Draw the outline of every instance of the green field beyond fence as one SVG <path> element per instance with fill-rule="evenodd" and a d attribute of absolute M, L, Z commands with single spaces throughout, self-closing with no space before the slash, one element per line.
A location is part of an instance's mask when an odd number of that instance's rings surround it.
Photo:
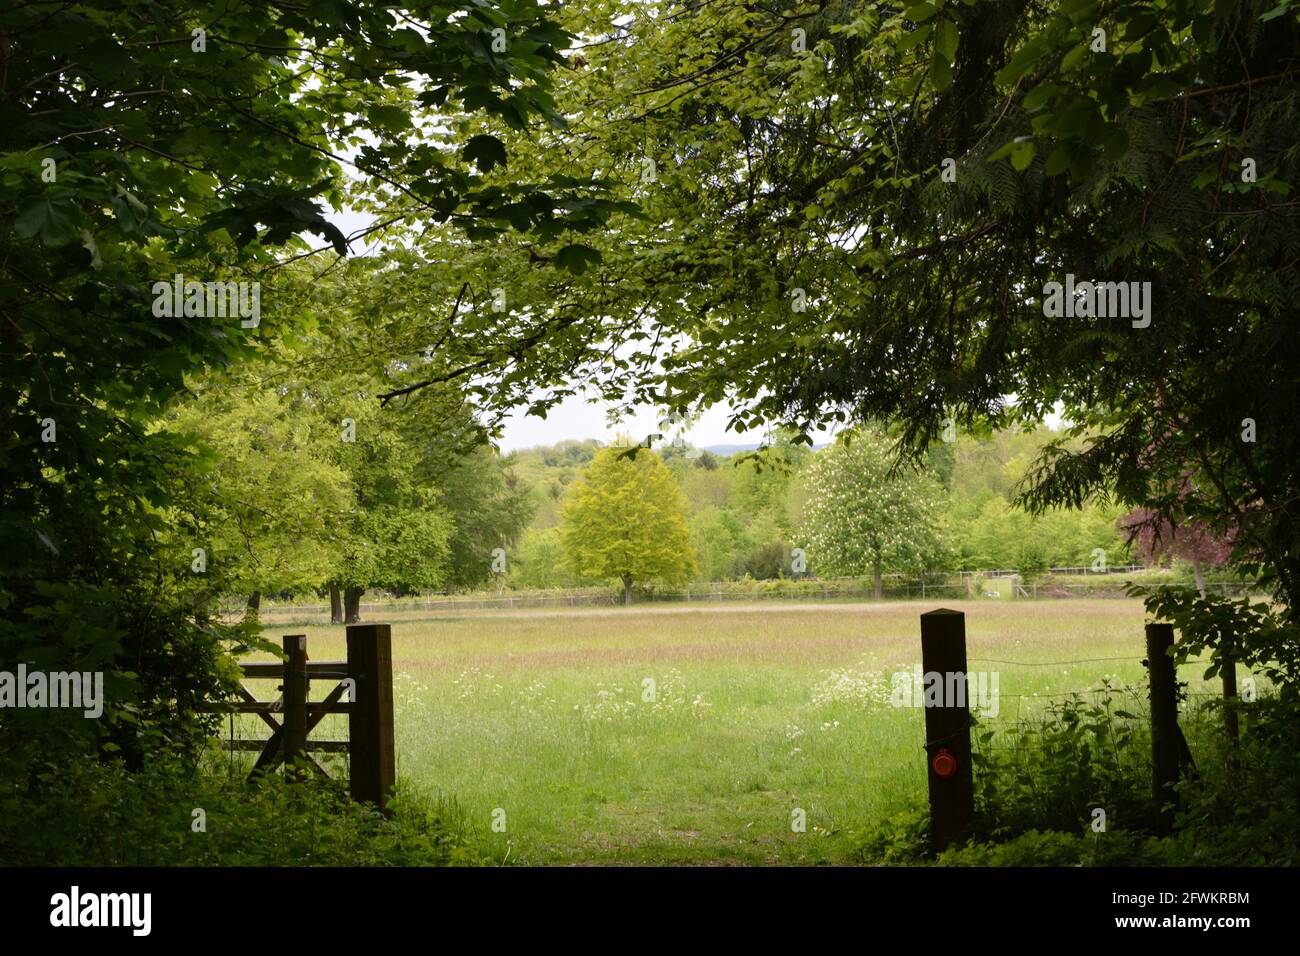
<path fill-rule="evenodd" d="M 919 664 L 919 615 L 940 601 L 859 605 L 674 606 L 401 616 L 392 620 L 398 781 L 448 798 L 497 860 L 549 863 L 582 862 L 807 863 L 851 860 L 852 833 L 925 798 L 923 710 L 890 706 L 891 675 Z M 1118 706 L 1140 717 L 1146 713 L 1142 604 L 1127 599 L 1100 601 L 942 601 L 966 613 L 970 670 L 998 674 L 998 712 L 985 725 L 1008 732 L 1071 692 L 1094 693 L 1106 683 L 1119 688 Z M 303 626 L 313 660 L 343 656 L 343 627 Z M 1219 688 L 1200 681 L 1201 668 L 1188 665 L 1179 674 L 1194 694 L 1213 695 Z M 332 715 L 320 727 L 320 737 L 346 736 L 346 722 Z M 806 813 L 806 832 L 791 831 L 795 809 Z M 1015 736 L 1000 733 L 991 746 L 1014 746 Z M 1131 759 L 1146 762 L 1150 755 L 1138 748 Z"/>

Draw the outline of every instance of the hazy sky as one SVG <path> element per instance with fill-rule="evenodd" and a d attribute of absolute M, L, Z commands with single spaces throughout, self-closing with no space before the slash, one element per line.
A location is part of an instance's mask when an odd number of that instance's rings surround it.
<path fill-rule="evenodd" d="M 517 415 L 507 422 L 500 446 L 503 451 L 553 444 L 561 440 L 595 438 L 605 442 L 613 441 L 619 431 L 627 431 L 635 441 L 659 430 L 659 414 L 653 409 L 642 409 L 636 414 L 628 417 L 618 426 L 611 428 L 606 425 L 606 411 L 610 406 L 603 403 L 591 404 L 576 396 L 566 400 L 549 412 L 545 420 Z M 758 443 L 764 439 L 766 433 L 761 430 L 738 433 L 726 430 L 729 408 L 719 405 L 707 411 L 698 422 L 682 433 L 685 440 L 696 447 L 723 444 Z M 669 441 L 677 435 L 675 430 L 665 433 Z M 814 439 L 819 442 L 829 439 L 815 434 Z"/>

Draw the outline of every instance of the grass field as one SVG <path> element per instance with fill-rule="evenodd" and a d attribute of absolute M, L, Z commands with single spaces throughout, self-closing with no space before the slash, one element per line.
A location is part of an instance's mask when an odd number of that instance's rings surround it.
<path fill-rule="evenodd" d="M 406 784 L 451 798 L 498 861 L 533 863 L 807 864 L 850 861 L 850 833 L 925 797 L 922 710 L 889 705 L 890 674 L 919 664 L 919 614 L 935 605 L 915 602 L 868 605 L 670 606 L 395 619 L 393 628 L 398 776 Z M 1104 678 L 1139 687 L 1126 706 L 1144 713 L 1143 610 L 1138 600 L 951 603 L 967 615 L 969 669 L 998 672 L 1000 722 L 1012 721 L 1042 710 L 1048 695 L 1096 688 Z M 266 619 L 267 636 L 306 632 L 314 659 L 344 657 L 344 628 L 297 625 Z M 328 717 L 315 737 L 346 736 L 342 717 Z M 1186 666 L 1179 675 L 1201 691 L 1199 667 Z M 806 812 L 806 832 L 792 832 L 792 810 Z"/>

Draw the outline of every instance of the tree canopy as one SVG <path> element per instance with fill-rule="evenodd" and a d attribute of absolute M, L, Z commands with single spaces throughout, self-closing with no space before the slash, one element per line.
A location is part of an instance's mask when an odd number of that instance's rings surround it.
<path fill-rule="evenodd" d="M 899 452 L 916 458 L 950 428 L 974 431 L 1035 423 L 1060 406 L 1073 430 L 1044 452 L 1017 500 L 1035 511 L 1103 498 L 1234 527 L 1234 558 L 1294 607 L 1300 599 L 1300 423 L 1289 395 L 1298 379 L 1294 194 L 1298 16 L 1290 2 L 1201 0 L 1028 2 L 810 3 L 781 7 L 717 0 L 701 20 L 697 3 L 668 3 L 619 20 L 617 4 L 594 4 L 565 14 L 584 42 L 584 66 L 561 77 L 555 97 L 579 119 L 565 135 L 541 134 L 526 161 L 533 170 L 581 168 L 614 176 L 643 211 L 590 237 L 600 260 L 531 303 L 567 331 L 582 327 L 588 350 L 574 353 L 570 381 L 599 379 L 612 400 L 644 399 L 683 413 L 725 400 L 740 427 L 778 421 L 798 430 L 881 419 L 897 427 Z M 494 268 L 528 290 L 538 254 L 526 241 L 493 250 Z M 1196 475 L 1190 496 L 1176 490 L 1190 465 Z"/>
<path fill-rule="evenodd" d="M 90 734 L 134 754 L 154 740 L 139 727 L 184 726 L 187 700 L 216 694 L 224 679 L 208 598 L 248 583 L 238 562 L 200 562 L 207 496 L 189 494 L 198 460 L 185 437 L 155 424 L 209 370 L 283 355 L 282 343 L 307 333 L 334 304 L 316 266 L 316 248 L 333 260 L 350 246 L 326 210 L 349 206 L 375 216 L 372 239 L 443 223 L 464 242 L 522 228 L 561 257 L 576 234 L 605 222 L 617 206 L 601 183 L 571 176 L 505 177 L 512 152 L 485 129 L 460 137 L 475 116 L 504 130 L 562 122 L 550 93 L 551 76 L 571 38 L 535 0 L 496 3 L 413 2 L 398 10 L 368 3 L 89 2 L 9 5 L 0 32 L 0 338 L 0 546 L 7 557 L 0 567 L 0 638 L 12 658 L 59 664 L 71 658 L 113 674 L 115 703 L 105 721 L 76 724 L 73 742 Z M 204 286 L 191 298 L 186 283 L 237 283 L 245 311 L 218 310 Z M 186 307 L 156 311 L 159 293 L 175 281 L 186 291 Z M 363 321 L 383 290 L 374 283 L 354 317 Z M 504 343 L 484 361 L 480 370 L 510 363 Z M 438 354 L 456 366 L 465 355 L 445 348 Z M 473 352 L 484 342 L 455 339 Z"/>
<path fill-rule="evenodd" d="M 576 573 L 587 578 L 617 578 L 623 583 L 625 603 L 631 603 L 634 583 L 680 583 L 689 580 L 699 567 L 686 520 L 686 501 L 659 455 L 641 448 L 625 449 L 610 447 L 598 453 L 570 491 L 565 503 L 563 537 L 566 556 Z"/>
<path fill-rule="evenodd" d="M 806 543 L 808 568 L 821 574 L 840 575 L 873 574 L 876 596 L 881 597 L 883 571 L 918 571 L 942 565 L 946 550 L 938 511 L 944 492 L 936 479 L 909 466 L 894 469 L 888 441 L 864 429 L 853 433 L 814 460 L 807 477 L 811 492 L 797 539 Z"/>

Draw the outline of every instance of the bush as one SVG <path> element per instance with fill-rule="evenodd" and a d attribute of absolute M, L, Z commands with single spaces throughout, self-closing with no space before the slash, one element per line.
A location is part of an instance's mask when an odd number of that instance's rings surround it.
<path fill-rule="evenodd" d="M 1107 751 L 1124 750 L 1115 745 L 1128 721 L 1116 710 L 1069 700 L 1026 734 L 1049 754 L 1036 772 L 1010 764 L 976 764 L 977 810 L 974 841 L 934 857 L 928 843 L 928 812 L 921 806 L 910 807 L 853 839 L 860 857 L 866 863 L 931 863 L 947 866 L 1271 866 L 1300 864 L 1300 704 L 1288 697 L 1263 699 L 1243 710 L 1241 744 L 1233 745 L 1222 732 L 1221 707 L 1208 707 L 1182 720 L 1200 772 L 1179 785 L 1181 804 L 1173 836 L 1157 837 L 1147 831 L 1147 766 L 1115 759 Z M 1107 832 L 1092 832 L 1087 816 L 1088 805 L 1107 807 Z"/>
<path fill-rule="evenodd" d="M 387 818 L 371 806 L 352 804 L 333 781 L 288 782 L 281 775 L 269 775 L 249 784 L 240 772 L 209 766 L 196 771 L 178 760 L 157 759 L 141 772 L 129 772 L 120 760 L 110 763 L 74 759 L 48 765 L 20 786 L 9 776 L 0 795 L 0 864 L 24 866 L 271 866 L 476 865 L 486 861 L 469 842 L 455 807 L 399 789 Z M 195 832 L 198 808 L 203 811 L 204 832 Z"/>
<path fill-rule="evenodd" d="M 1078 833 L 1091 823 L 1093 808 L 1105 808 L 1109 824 L 1140 825 L 1147 813 L 1149 786 L 1144 777 L 1150 737 L 1135 715 L 1115 705 L 1116 691 L 1103 679 L 1101 690 L 1091 702 L 1076 694 L 1051 703 L 1037 723 L 1027 725 L 1010 746 L 994 743 L 1001 737 L 992 730 L 975 730 L 976 836 L 998 840 L 1039 829 Z"/>

